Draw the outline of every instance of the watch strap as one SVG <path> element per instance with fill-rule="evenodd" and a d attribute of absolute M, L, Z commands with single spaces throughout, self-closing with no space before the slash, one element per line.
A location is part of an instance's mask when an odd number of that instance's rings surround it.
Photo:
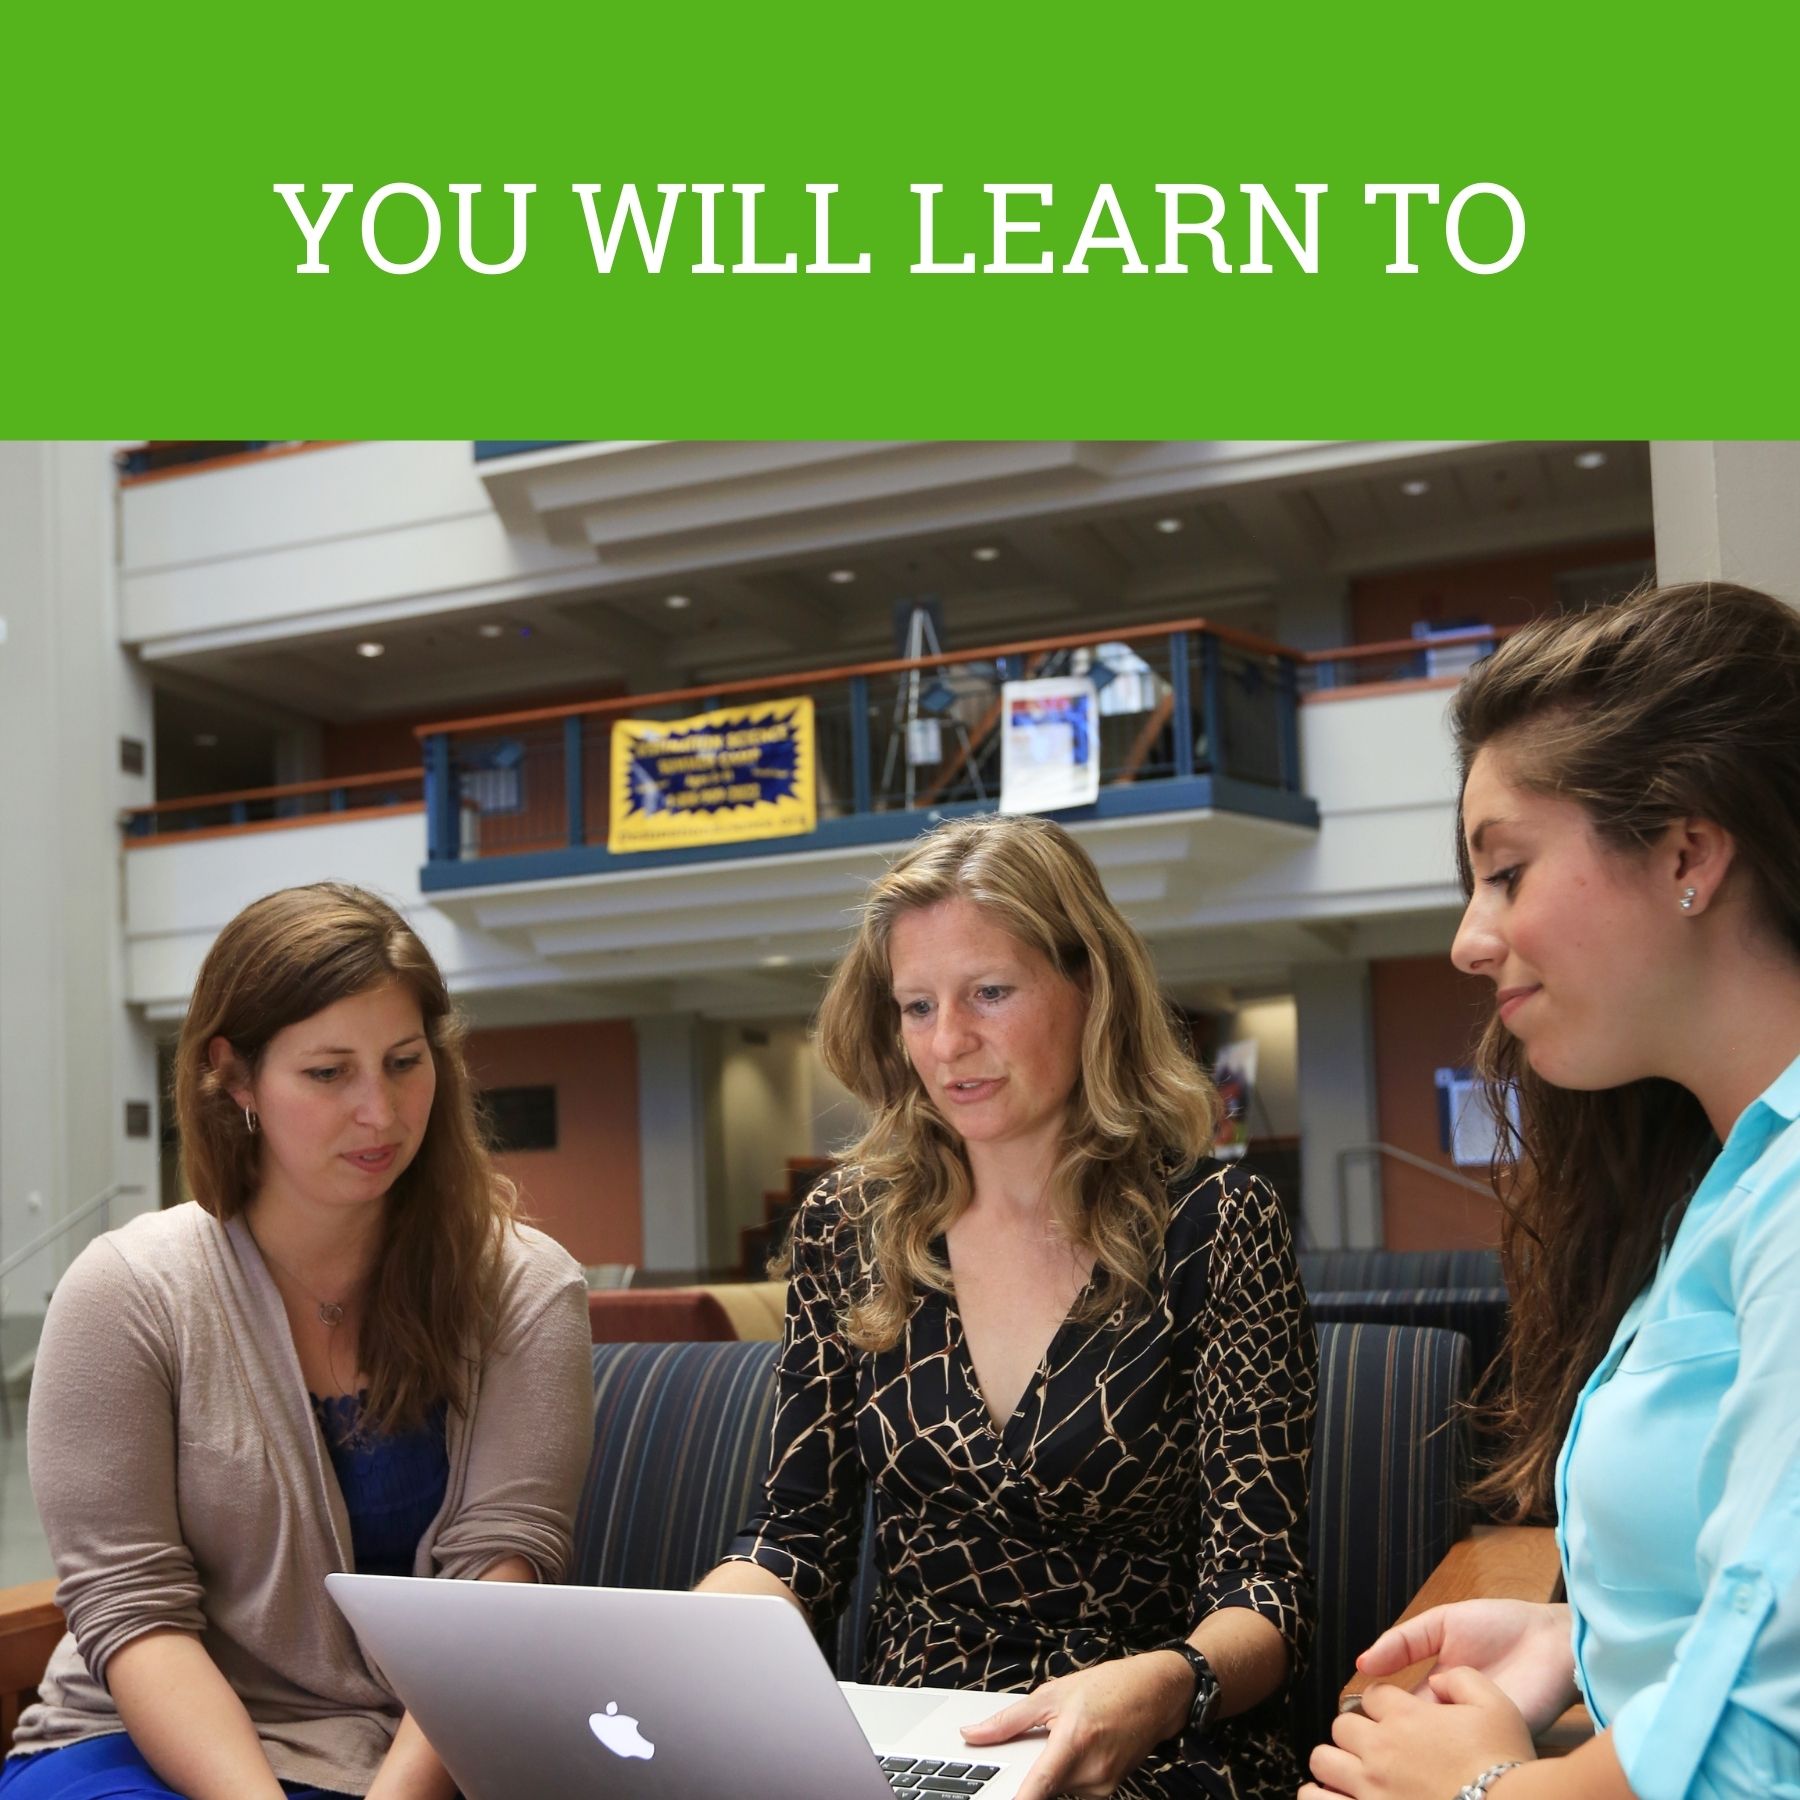
<path fill-rule="evenodd" d="M 1188 1716 L 1181 1735 L 1204 1735 L 1216 1721 L 1221 1699 L 1221 1692 L 1217 1676 L 1205 1655 L 1185 1639 L 1174 1639 L 1156 1647 L 1182 1656 L 1194 1674 L 1196 1685 Z"/>

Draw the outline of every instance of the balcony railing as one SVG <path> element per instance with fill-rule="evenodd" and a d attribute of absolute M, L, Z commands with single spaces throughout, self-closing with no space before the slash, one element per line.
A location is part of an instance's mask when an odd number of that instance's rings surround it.
<path fill-rule="evenodd" d="M 1425 633 L 1408 638 L 1300 653 L 1305 669 L 1301 683 L 1310 698 L 1342 697 L 1350 693 L 1380 689 L 1390 692 L 1401 686 L 1455 686 L 1470 667 L 1520 628 L 1516 625 L 1496 627 L 1483 625 Z"/>
<path fill-rule="evenodd" d="M 114 461 L 119 486 L 127 487 L 227 468 L 240 467 L 281 457 L 338 447 L 335 441 L 149 441 L 115 452 Z"/>
<path fill-rule="evenodd" d="M 1009 679 L 1084 674 L 1099 688 L 1101 789 L 1094 805 L 1058 813 L 1071 819 L 1212 808 L 1313 825 L 1318 809 L 1301 790 L 1296 703 L 1454 686 L 1467 666 L 1518 627 L 1474 627 L 1424 638 L 1301 652 L 1196 619 L 879 662 L 805 675 L 739 681 L 419 727 L 425 766 L 165 800 L 122 814 L 127 848 L 394 814 L 427 813 L 426 889 L 898 840 L 942 815 L 993 809 L 998 804 L 1001 688 Z M 814 699 L 818 829 L 804 835 L 654 852 L 608 853 L 611 728 L 617 718 L 672 720 L 726 703 L 747 706 L 804 696 Z"/>
<path fill-rule="evenodd" d="M 188 839 L 319 823 L 339 815 L 366 817 L 395 812 L 418 812 L 424 801 L 424 771 L 418 767 L 377 773 L 171 799 L 128 811 L 123 816 L 127 848 L 176 837 Z"/>
<path fill-rule="evenodd" d="M 1195 619 L 878 662 L 784 678 L 754 679 L 422 726 L 428 830 L 427 890 L 903 839 L 939 816 L 995 809 L 999 800 L 1002 688 L 1009 680 L 1086 675 L 1098 688 L 1100 793 L 1093 805 L 1058 813 L 1072 819 L 1215 808 L 1316 825 L 1317 808 L 1301 793 L 1296 713 L 1301 666 L 1296 654 L 1265 640 Z M 612 725 L 618 719 L 670 721 L 724 705 L 752 707 L 805 697 L 814 701 L 818 828 L 799 836 L 625 854 L 607 852 Z"/>

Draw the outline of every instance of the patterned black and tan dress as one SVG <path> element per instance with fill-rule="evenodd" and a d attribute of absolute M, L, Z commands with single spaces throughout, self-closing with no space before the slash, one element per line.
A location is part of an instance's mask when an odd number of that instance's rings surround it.
<path fill-rule="evenodd" d="M 1265 1185 L 1211 1164 L 1172 1182 L 1171 1211 L 1151 1310 L 1061 1325 L 1006 1427 L 990 1422 L 951 1296 L 923 1291 L 896 1346 L 875 1354 L 851 1349 L 838 1329 L 844 1307 L 870 1280 L 855 1224 L 869 1197 L 855 1172 L 828 1179 L 798 1211 L 768 1488 L 729 1554 L 775 1573 L 818 1617 L 839 1611 L 855 1573 L 865 1482 L 875 1484 L 878 1580 L 864 1678 L 878 1683 L 1024 1691 L 1050 1678 L 1169 1641 L 1221 1606 L 1249 1607 L 1278 1626 L 1297 1663 L 1307 1637 L 1306 1510 L 1317 1353 L 1282 1209 Z M 1291 1796 L 1299 1780 L 1278 1697 L 1218 1727 L 1209 1742 L 1158 1752 L 1117 1790 L 1133 1800 Z"/>

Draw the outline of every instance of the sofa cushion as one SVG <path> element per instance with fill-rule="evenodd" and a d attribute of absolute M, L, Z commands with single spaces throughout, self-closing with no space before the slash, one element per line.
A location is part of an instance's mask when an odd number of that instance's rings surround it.
<path fill-rule="evenodd" d="M 593 1347 L 595 1442 L 578 1510 L 569 1582 L 624 1587 L 687 1588 L 719 1560 L 759 1492 L 766 1468 L 774 1394 L 773 1370 L 778 1344 L 758 1343 L 604 1344 Z"/>
<path fill-rule="evenodd" d="M 1320 1380 L 1311 1489 L 1310 1560 L 1316 1586 L 1318 1625 L 1311 1656 L 1294 1694 L 1295 1727 L 1302 1752 L 1327 1737 L 1340 1689 L 1354 1669 L 1355 1657 L 1398 1617 L 1469 1522 L 1463 1495 L 1468 1475 L 1467 1435 L 1460 1407 L 1470 1388 L 1470 1350 L 1465 1338 L 1449 1332 L 1378 1324 L 1326 1323 L 1319 1327 Z"/>
<path fill-rule="evenodd" d="M 1302 1280 L 1310 1293 L 1428 1288 L 1489 1288 L 1505 1285 L 1497 1249 L 1425 1250 L 1404 1251 L 1373 1249 L 1301 1251 L 1298 1258 Z"/>

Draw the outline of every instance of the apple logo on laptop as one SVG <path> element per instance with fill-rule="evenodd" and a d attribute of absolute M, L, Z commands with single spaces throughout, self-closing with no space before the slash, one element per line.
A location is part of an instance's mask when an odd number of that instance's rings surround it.
<path fill-rule="evenodd" d="M 610 1702 L 604 1711 L 590 1715 L 589 1726 L 603 1746 L 622 1758 L 649 1760 L 655 1755 L 655 1745 L 639 1733 L 637 1719 L 620 1713 L 616 1702 Z"/>

